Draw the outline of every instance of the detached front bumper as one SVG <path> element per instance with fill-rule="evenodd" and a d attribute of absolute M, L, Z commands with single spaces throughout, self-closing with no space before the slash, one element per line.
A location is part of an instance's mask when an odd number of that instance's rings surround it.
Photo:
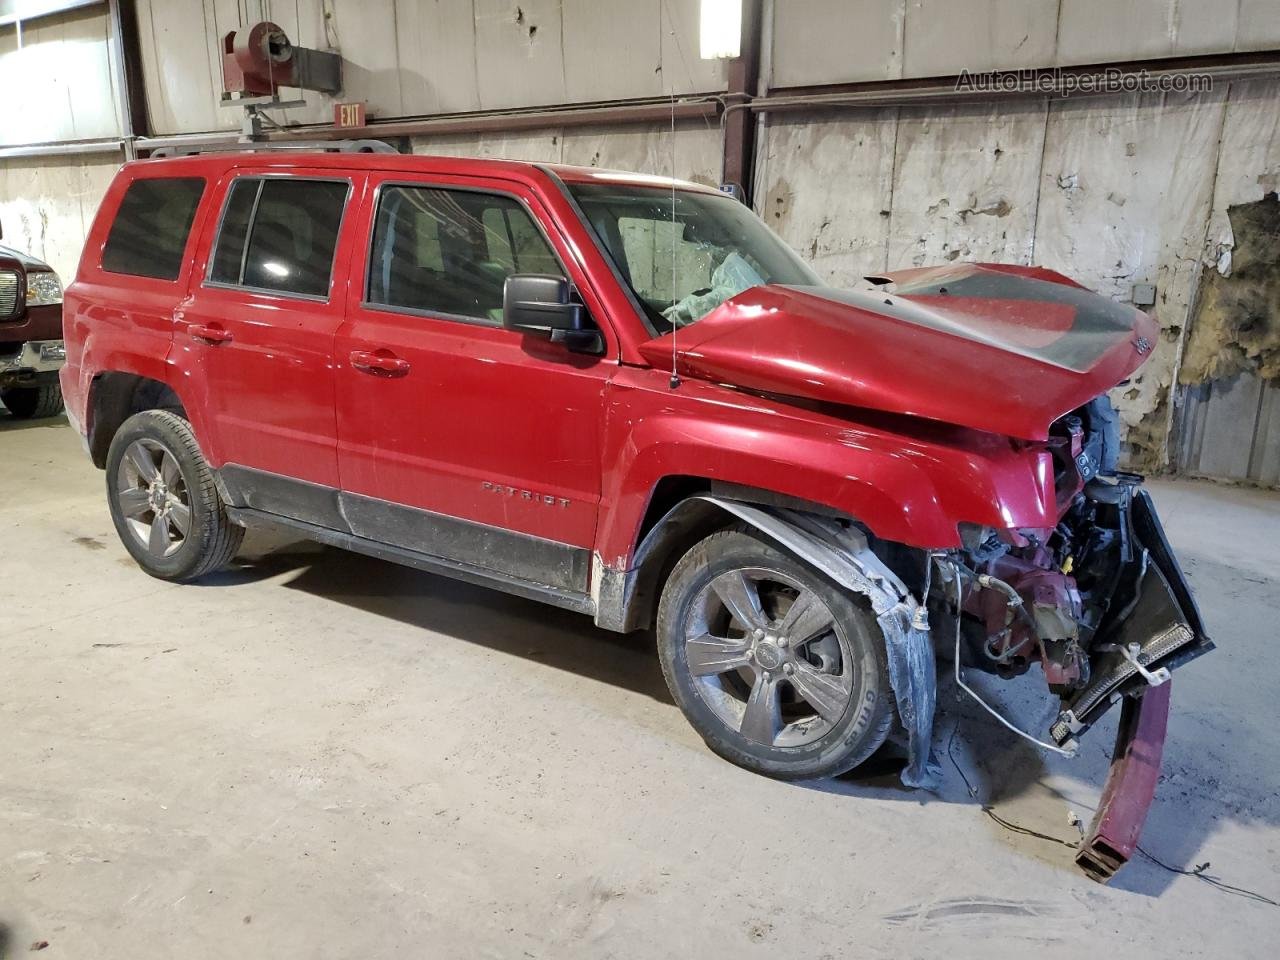
<path fill-rule="evenodd" d="M 1124 562 L 1108 619 L 1100 628 L 1089 682 L 1068 700 L 1049 733 L 1060 746 L 1071 743 L 1115 704 L 1123 704 L 1111 767 L 1098 810 L 1076 857 L 1078 865 L 1093 879 L 1105 883 L 1134 855 L 1159 778 L 1169 712 L 1172 669 L 1213 649 L 1191 591 L 1172 551 L 1149 494 L 1134 482 L 1122 484 L 1119 499 Z"/>
<path fill-rule="evenodd" d="M 1121 518 L 1125 554 L 1120 583 L 1111 602 L 1111 614 L 1099 630 L 1089 682 L 1069 698 L 1050 729 L 1050 735 L 1061 747 L 1071 743 L 1124 697 L 1141 697 L 1149 688 L 1168 683 L 1171 670 L 1215 648 L 1206 633 L 1191 591 L 1172 551 L 1148 493 L 1132 483 L 1122 489 Z"/>

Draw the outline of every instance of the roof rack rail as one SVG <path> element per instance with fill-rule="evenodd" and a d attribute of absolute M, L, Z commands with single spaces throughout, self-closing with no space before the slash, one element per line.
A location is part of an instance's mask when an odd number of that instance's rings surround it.
<path fill-rule="evenodd" d="M 263 151 L 286 152 L 382 153 L 400 153 L 394 146 L 382 140 L 369 139 L 311 141 L 293 140 L 259 141 L 228 141 L 198 144 L 174 144 L 155 147 L 150 154 L 150 158 L 167 158 L 216 153 L 251 152 Z"/>

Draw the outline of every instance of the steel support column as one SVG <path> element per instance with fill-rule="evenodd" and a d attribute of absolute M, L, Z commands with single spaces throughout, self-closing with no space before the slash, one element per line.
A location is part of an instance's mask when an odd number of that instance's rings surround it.
<path fill-rule="evenodd" d="M 727 104 L 743 104 L 757 95 L 760 69 L 762 25 L 761 0 L 743 0 L 741 55 L 729 63 L 725 100 Z M 740 186 L 744 201 L 750 204 L 753 175 L 756 121 L 753 112 L 745 109 L 728 110 L 722 120 L 724 127 L 724 151 L 722 173 L 722 182 Z"/>

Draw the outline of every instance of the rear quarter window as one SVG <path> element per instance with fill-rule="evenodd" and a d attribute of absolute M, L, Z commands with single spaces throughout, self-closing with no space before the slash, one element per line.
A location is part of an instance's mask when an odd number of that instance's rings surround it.
<path fill-rule="evenodd" d="M 150 178 L 134 180 L 127 189 L 112 224 L 104 247 L 101 266 L 107 272 L 172 281 L 179 277 L 187 241 L 206 183 L 203 178 Z"/>

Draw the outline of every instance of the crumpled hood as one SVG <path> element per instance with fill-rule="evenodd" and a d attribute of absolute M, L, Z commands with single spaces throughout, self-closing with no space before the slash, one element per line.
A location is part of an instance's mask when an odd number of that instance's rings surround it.
<path fill-rule="evenodd" d="M 1045 269 L 991 264 L 963 264 L 885 274 L 871 279 L 884 284 L 861 290 L 775 286 L 754 287 L 728 300 L 699 321 L 674 333 L 680 374 L 763 392 L 910 415 L 1028 440 L 1045 440 L 1052 422 L 1117 384 L 1140 366 L 1156 342 L 1156 323 L 1143 312 L 1093 293 L 1060 274 Z M 672 334 L 642 344 L 641 353 L 657 367 L 670 365 Z"/>

